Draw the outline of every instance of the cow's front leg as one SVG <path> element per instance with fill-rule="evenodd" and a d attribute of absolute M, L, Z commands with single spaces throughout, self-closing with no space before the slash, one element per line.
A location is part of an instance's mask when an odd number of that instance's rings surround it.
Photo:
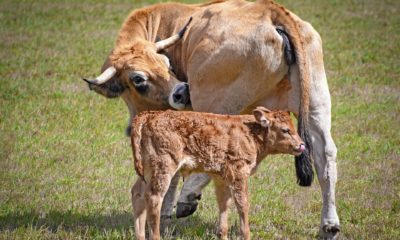
<path fill-rule="evenodd" d="M 335 144 L 331 136 L 330 129 L 326 126 L 329 126 L 330 119 L 325 119 L 328 117 L 322 113 L 313 113 L 310 117 L 311 126 L 310 126 L 314 150 L 314 164 L 318 177 L 319 182 L 321 189 L 323 201 L 321 220 L 320 236 L 325 239 L 333 239 L 337 238 L 340 227 L 339 219 L 336 211 L 335 198 L 335 188 L 337 177 L 336 155 L 337 151 Z"/>
<path fill-rule="evenodd" d="M 177 190 L 180 178 L 180 176 L 179 172 L 177 172 L 172 179 L 170 185 L 166 194 L 163 201 L 161 212 L 161 219 L 162 223 L 166 223 L 172 218 L 173 210 L 175 206 L 177 198 Z"/>
<path fill-rule="evenodd" d="M 203 173 L 199 174 L 193 174 L 188 177 L 185 181 L 177 204 L 176 214 L 177 218 L 189 216 L 195 212 L 197 208 L 198 202 L 201 198 L 201 193 L 203 188 L 210 182 L 211 178 L 206 174 Z"/>

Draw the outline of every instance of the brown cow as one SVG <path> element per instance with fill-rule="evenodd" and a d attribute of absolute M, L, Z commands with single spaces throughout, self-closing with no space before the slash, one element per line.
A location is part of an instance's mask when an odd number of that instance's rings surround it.
<path fill-rule="evenodd" d="M 298 119 L 298 130 L 307 147 L 307 151 L 296 158 L 295 164 L 298 184 L 302 186 L 311 186 L 313 179 L 313 162 L 317 174 L 322 194 L 322 204 L 320 232 L 323 238 L 335 238 L 340 228 L 340 222 L 336 211 L 335 194 L 335 185 L 337 180 L 336 161 L 336 147 L 331 134 L 331 102 L 327 79 L 325 74 L 321 39 L 317 31 L 308 23 L 284 7 L 269 0 L 258 0 L 250 2 L 243 0 L 231 0 L 200 4 L 163 3 L 141 8 L 134 11 L 128 16 L 121 28 L 112 53 L 107 59 L 102 69 L 109 81 L 89 81 L 90 88 L 107 97 L 121 96 L 128 107 L 131 119 L 140 111 L 172 108 L 181 109 L 190 105 L 194 111 L 228 114 L 245 114 L 260 105 L 273 109 L 278 109 L 292 112 Z M 205 174 L 192 174 L 185 182 L 178 201 L 176 213 L 177 217 L 191 215 L 196 209 L 198 197 L 210 178 Z M 182 28 L 191 16 L 193 20 L 180 42 L 159 52 L 156 45 L 169 46 L 164 44 L 155 44 L 156 39 L 168 39 Z M 171 196 L 163 207 L 163 214 L 170 217 L 173 213 L 174 190 L 168 192 L 166 199 Z M 176 189 L 178 177 L 171 182 L 171 189 Z M 173 70 L 168 68 L 169 64 L 165 56 L 169 58 Z M 174 76 L 185 83 L 178 84 Z M 118 66 L 126 66 L 123 70 L 118 70 Z M 151 91 L 143 91 L 147 86 Z"/>
<path fill-rule="evenodd" d="M 145 221 L 146 215 L 150 227 L 152 239 L 160 239 L 159 229 L 161 205 L 172 178 L 179 171 L 183 176 L 187 176 L 193 172 L 206 172 L 215 180 L 218 204 L 220 211 L 220 234 L 223 239 L 227 239 L 228 227 L 228 211 L 230 199 L 233 198 L 240 216 L 240 232 L 244 239 L 250 239 L 248 215 L 249 205 L 247 189 L 248 176 L 254 173 L 260 162 L 269 154 L 290 154 L 298 156 L 305 150 L 305 146 L 294 127 L 288 112 L 278 111 L 274 112 L 262 107 L 258 107 L 253 111 L 253 115 L 230 116 L 205 113 L 168 111 L 164 112 L 145 112 L 140 114 L 134 120 L 132 135 L 132 145 L 134 154 L 135 170 L 140 177 L 135 185 L 134 195 L 142 196 L 133 201 L 136 238 L 145 239 Z"/>

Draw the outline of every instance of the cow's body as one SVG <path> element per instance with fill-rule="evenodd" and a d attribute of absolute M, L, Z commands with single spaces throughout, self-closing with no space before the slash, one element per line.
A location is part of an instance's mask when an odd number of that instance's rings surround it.
<path fill-rule="evenodd" d="M 116 48 L 121 45 L 135 43 L 138 36 L 153 42 L 158 38 L 163 39 L 177 32 L 192 15 L 193 20 L 182 40 L 172 47 L 165 50 L 164 54 L 169 58 L 178 79 L 187 82 L 190 87 L 190 98 L 193 110 L 229 114 L 247 113 L 256 106 L 260 105 L 273 109 L 289 110 L 299 117 L 299 129 L 310 134 L 300 135 L 313 148 L 314 164 L 322 190 L 323 204 L 321 223 L 321 234 L 325 237 L 335 237 L 339 229 L 339 220 L 336 212 L 335 201 L 336 167 L 336 147 L 331 136 L 331 101 L 324 68 L 321 38 L 312 26 L 284 8 L 270 1 L 260 0 L 253 3 L 241 0 L 219 1 L 202 5 L 189 5 L 173 3 L 155 5 L 132 12 L 123 25 L 116 43 Z M 197 203 L 196 197 L 210 179 L 205 175 L 195 175 L 186 180 L 178 202 L 177 212 L 184 216 L 193 212 Z M 135 114 L 144 110 L 166 108 L 165 104 L 161 107 L 154 101 L 143 100 L 134 89 L 128 88 L 118 93 L 128 106 L 132 118 Z M 276 30 L 279 26 L 285 30 L 294 46 L 296 54 L 296 64 L 286 61 L 282 36 Z M 310 159 L 296 159 L 297 173 L 312 171 L 308 166 Z M 311 185 L 312 176 L 307 176 L 303 179 L 298 179 L 301 185 Z M 173 204 L 166 204 L 164 214 L 171 215 Z M 94 89 L 104 95 L 110 95 L 103 92 L 107 84 Z M 111 62 L 109 57 L 103 66 L 103 70 L 110 66 Z M 118 82 L 117 77 L 108 83 Z M 170 191 L 171 199 L 175 191 Z M 170 101 L 172 108 L 176 106 Z"/>
<path fill-rule="evenodd" d="M 136 171 L 140 177 L 136 184 L 138 198 L 132 203 L 136 213 L 134 217 L 136 235 L 137 239 L 145 239 L 144 216 L 148 215 L 147 219 L 152 233 L 152 239 L 159 239 L 159 225 L 162 200 L 174 175 L 179 171 L 183 176 L 187 176 L 193 172 L 204 172 L 212 176 L 216 183 L 216 191 L 220 213 L 220 234 L 223 239 L 227 239 L 228 228 L 227 215 L 230 200 L 232 197 L 237 206 L 241 221 L 241 233 L 244 239 L 250 239 L 248 216 L 249 205 L 247 189 L 247 179 L 256 169 L 259 163 L 269 154 L 283 153 L 297 155 L 304 151 L 304 144 L 298 135 L 287 112 L 273 112 L 261 107 L 254 110 L 254 115 L 246 115 L 234 116 L 205 113 L 168 111 L 164 112 L 146 112 L 135 118 L 132 133 L 132 144 L 134 155 Z"/>

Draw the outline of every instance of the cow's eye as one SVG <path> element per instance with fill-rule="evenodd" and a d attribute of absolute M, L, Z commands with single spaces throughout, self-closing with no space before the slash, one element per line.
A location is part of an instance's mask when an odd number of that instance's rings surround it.
<path fill-rule="evenodd" d="M 136 85 L 139 85 L 145 82 L 145 79 L 143 77 L 136 75 L 138 76 L 135 76 L 129 79 Z"/>
<path fill-rule="evenodd" d="M 290 131 L 291 130 L 287 128 L 283 128 L 281 129 L 283 133 L 289 133 Z"/>
<path fill-rule="evenodd" d="M 142 85 L 147 79 L 146 75 L 145 75 L 141 73 L 137 72 L 138 73 L 134 73 L 129 76 L 130 81 L 135 85 L 138 86 L 138 85 Z"/>

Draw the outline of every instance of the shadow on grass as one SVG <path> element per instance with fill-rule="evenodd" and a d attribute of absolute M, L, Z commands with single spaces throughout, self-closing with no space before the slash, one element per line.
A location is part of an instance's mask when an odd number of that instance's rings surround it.
<path fill-rule="evenodd" d="M 0 231 L 4 231 L 6 230 L 13 231 L 22 228 L 45 229 L 48 231 L 55 233 L 60 230 L 78 233 L 79 232 L 86 232 L 87 230 L 99 232 L 112 231 L 125 232 L 134 231 L 132 216 L 132 213 L 128 212 L 115 212 L 107 215 L 103 214 L 91 214 L 87 215 L 78 213 L 66 212 L 52 211 L 44 215 L 34 211 L 26 211 L 28 212 L 16 213 L 11 213 L 1 216 L 0 217 Z M 179 219 L 173 219 L 168 225 L 166 230 L 163 234 L 165 239 L 174 239 L 177 237 L 187 235 L 189 230 L 191 235 L 198 236 L 197 237 L 214 235 L 216 231 L 216 222 L 210 220 L 208 221 L 196 215 L 187 218 Z"/>
<path fill-rule="evenodd" d="M 167 227 L 168 228 L 163 228 L 163 239 L 169 240 L 170 239 L 175 239 L 186 236 L 190 236 L 194 239 L 217 239 L 217 219 L 212 219 L 200 217 L 199 215 L 195 214 L 185 218 L 176 219 L 175 217 L 172 221 Z"/>
<path fill-rule="evenodd" d="M 66 212 L 52 211 L 44 215 L 33 211 L 28 212 L 18 213 L 11 213 L 1 216 L 0 217 L 0 231 L 9 230 L 14 230 L 18 228 L 30 228 L 41 229 L 45 228 L 55 233 L 60 228 L 67 231 L 75 231 L 84 230 L 88 228 L 96 229 L 101 231 L 106 230 L 110 230 L 127 231 L 131 228 L 133 228 L 132 214 L 129 212 L 117 212 L 105 215 L 99 214 L 87 215 L 78 213 Z"/>

